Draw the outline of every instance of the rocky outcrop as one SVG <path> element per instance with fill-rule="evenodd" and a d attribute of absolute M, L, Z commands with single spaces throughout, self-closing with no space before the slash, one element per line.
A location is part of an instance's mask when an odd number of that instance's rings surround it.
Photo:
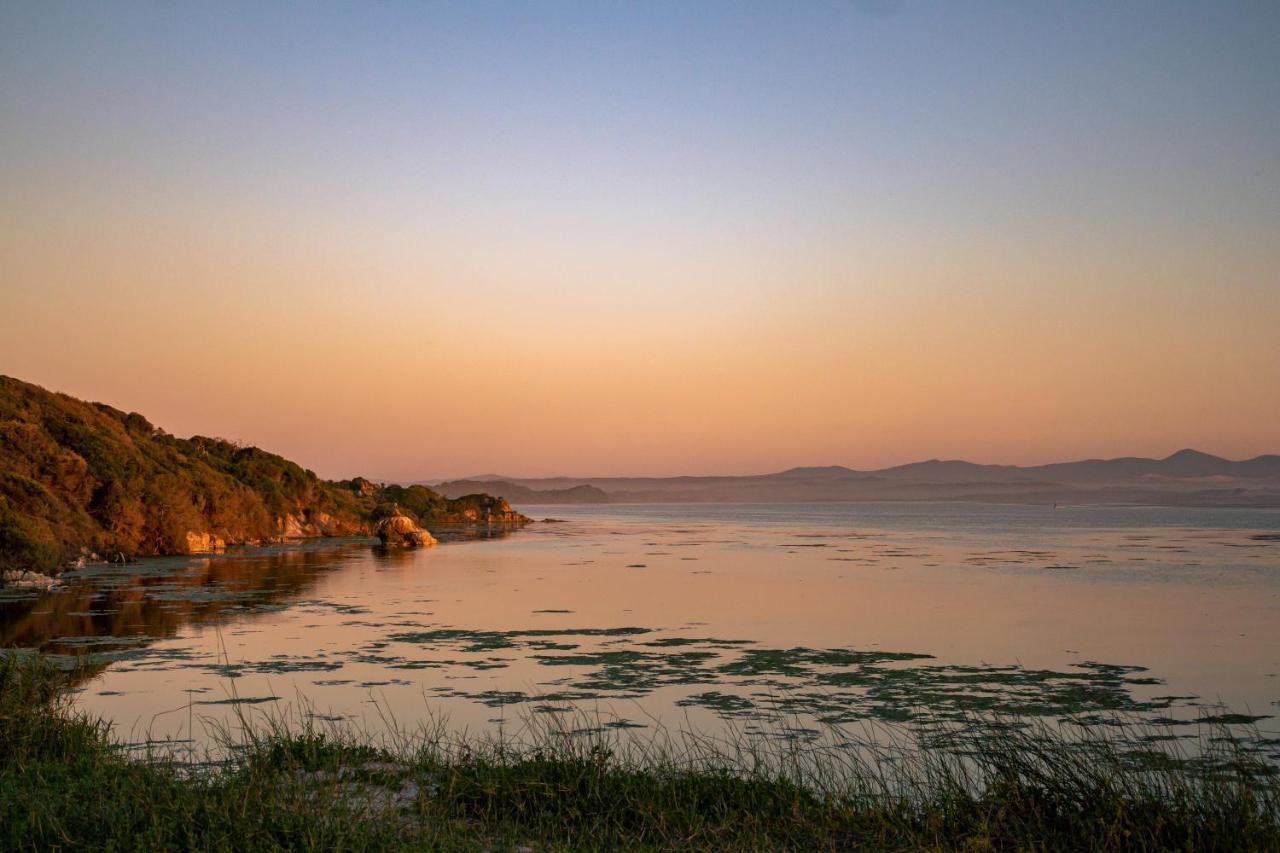
<path fill-rule="evenodd" d="M 505 499 L 485 494 L 473 494 L 451 500 L 449 509 L 433 514 L 432 521 L 445 524 L 522 525 L 531 521 L 528 517 L 514 510 Z"/>
<path fill-rule="evenodd" d="M 437 541 L 430 532 L 422 528 L 410 517 L 397 510 L 375 523 L 375 532 L 384 547 L 426 547 L 436 544 Z"/>
<path fill-rule="evenodd" d="M 285 540 L 296 540 L 306 538 L 310 535 L 314 535 L 305 530 L 302 523 L 298 517 L 291 513 L 285 515 L 282 519 L 278 519 L 277 523 L 281 530 L 281 538 Z"/>
<path fill-rule="evenodd" d="M 324 512 L 316 512 L 311 515 L 309 525 L 310 535 L 328 537 L 362 535 L 366 533 L 368 529 L 367 525 L 344 520 Z"/>
<path fill-rule="evenodd" d="M 58 580 L 50 575 L 28 571 L 11 571 L 0 571 L 0 586 L 8 586 L 19 589 L 49 590 L 58 585 Z"/>
<path fill-rule="evenodd" d="M 356 477 L 343 483 L 356 494 L 362 497 L 371 497 L 377 494 L 379 490 L 379 486 L 365 478 L 361 477 Z"/>
<path fill-rule="evenodd" d="M 186 552 L 194 554 L 224 551 L 227 544 L 225 540 L 206 531 L 198 532 L 189 530 L 186 534 Z"/>

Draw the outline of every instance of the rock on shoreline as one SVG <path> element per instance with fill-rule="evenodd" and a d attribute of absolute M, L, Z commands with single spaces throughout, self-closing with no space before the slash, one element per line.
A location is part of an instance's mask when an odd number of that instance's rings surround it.
<path fill-rule="evenodd" d="M 0 587 L 7 586 L 17 589 L 28 589 L 45 590 L 53 588 L 59 584 L 58 578 L 38 572 L 21 570 L 0 571 Z"/>
<path fill-rule="evenodd" d="M 438 543 L 430 532 L 422 528 L 411 518 L 402 513 L 396 508 L 391 514 L 375 523 L 375 532 L 384 547 L 428 547 Z"/>

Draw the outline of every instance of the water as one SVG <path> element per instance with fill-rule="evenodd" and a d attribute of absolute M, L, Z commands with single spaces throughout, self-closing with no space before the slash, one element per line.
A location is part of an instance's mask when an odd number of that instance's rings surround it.
<path fill-rule="evenodd" d="M 1203 716 L 1259 725 L 1265 751 L 1280 707 L 1280 565 L 1280 511 L 940 504 L 667 505 L 525 508 L 532 515 L 562 519 L 480 542 L 459 537 L 430 550 L 384 553 L 364 541 L 330 542 L 94 567 L 69 575 L 64 589 L 45 594 L 5 592 L 0 602 L 0 643 L 80 658 L 91 666 L 76 698 L 80 706 L 111 721 L 126 742 L 208 740 L 210 730 L 243 714 L 300 712 L 377 729 L 445 715 L 454 729 L 513 727 L 524 717 L 586 711 L 597 726 L 652 729 L 657 726 L 711 732 L 728 725 L 788 738 L 811 738 L 828 723 L 948 724 L 980 714 L 1107 724 L 1116 713 L 1164 722 L 1191 738 Z"/>

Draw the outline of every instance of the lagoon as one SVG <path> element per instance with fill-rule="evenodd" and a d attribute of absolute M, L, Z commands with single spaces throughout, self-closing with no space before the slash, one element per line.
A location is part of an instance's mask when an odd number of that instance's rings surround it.
<path fill-rule="evenodd" d="M 49 594 L 7 591 L 0 608 L 0 640 L 90 664 L 75 701 L 113 723 L 118 737 L 135 745 L 207 745 L 218 731 L 262 715 L 305 715 L 370 731 L 445 719 L 452 730 L 518 730 L 534 717 L 620 730 L 744 731 L 803 741 L 833 726 L 954 726 L 978 716 L 1105 725 L 1117 716 L 1155 721 L 1181 737 L 1198 738 L 1203 719 L 1254 725 L 1258 751 L 1277 757 L 1275 716 L 1280 710 L 1280 511 L 1133 507 L 1049 507 L 962 503 L 828 503 L 521 507 L 531 516 L 556 519 L 486 538 L 443 531 L 441 546 L 387 553 L 362 540 L 318 541 L 209 555 L 85 567 Z"/>

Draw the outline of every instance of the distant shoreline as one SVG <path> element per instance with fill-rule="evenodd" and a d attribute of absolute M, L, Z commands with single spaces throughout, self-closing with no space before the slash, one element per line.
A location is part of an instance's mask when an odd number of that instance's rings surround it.
<path fill-rule="evenodd" d="M 1028 504 L 1280 508 L 1280 455 L 1263 455 L 1238 462 L 1187 448 L 1162 459 L 1130 457 L 1086 460 L 1035 466 L 987 465 L 957 460 L 932 460 L 865 472 L 838 466 L 794 468 L 772 474 L 731 476 L 517 478 L 491 475 L 429 484 L 448 498 L 485 490 L 517 504 L 714 503 L 897 501 L 917 502 L 964 501 Z"/>

